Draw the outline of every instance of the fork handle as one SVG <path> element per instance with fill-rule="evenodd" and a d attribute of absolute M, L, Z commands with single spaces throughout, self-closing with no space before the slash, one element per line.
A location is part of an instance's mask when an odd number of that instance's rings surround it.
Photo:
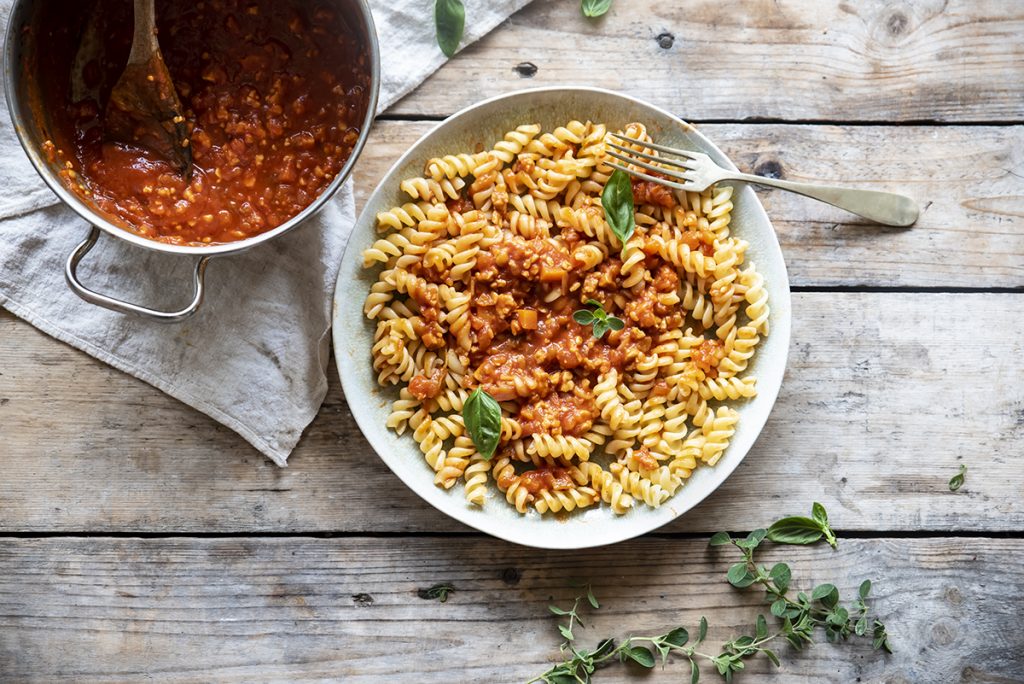
<path fill-rule="evenodd" d="M 916 222 L 919 212 L 917 205 L 911 198 L 899 194 L 870 190 L 865 190 L 773 179 L 744 173 L 725 173 L 720 180 L 737 180 L 782 189 L 819 200 L 884 225 L 903 227 L 909 226 Z"/>

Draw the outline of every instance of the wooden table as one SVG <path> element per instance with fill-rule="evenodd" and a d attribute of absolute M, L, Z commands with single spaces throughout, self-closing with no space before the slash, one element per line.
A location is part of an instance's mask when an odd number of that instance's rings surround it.
<path fill-rule="evenodd" d="M 483 96 L 533 86 L 570 83 L 596 84 L 646 98 L 696 123 L 745 170 L 792 179 L 832 181 L 901 191 L 916 197 L 924 212 L 912 230 L 881 230 L 821 204 L 771 190 L 760 193 L 784 246 L 794 289 L 794 326 L 788 373 L 769 425 L 741 467 L 719 491 L 678 522 L 634 542 L 584 552 L 558 553 L 519 548 L 472 532 L 427 506 L 394 477 L 367 446 L 349 414 L 332 366 L 329 398 L 286 468 L 280 470 L 210 419 L 52 339 L 6 313 L 0 315 L 0 680 L 184 681 L 339 680 L 350 682 L 522 682 L 558 657 L 558 635 L 546 604 L 570 600 L 572 579 L 590 581 L 601 602 L 583 642 L 689 625 L 708 615 L 714 646 L 748 628 L 762 606 L 757 592 L 732 590 L 723 579 L 729 559 L 706 548 L 710 532 L 749 529 L 824 502 L 841 537 L 838 552 L 822 547 L 774 549 L 766 558 L 790 556 L 799 586 L 832 580 L 849 596 L 864 577 L 875 580 L 876 608 L 889 624 L 895 655 L 881 656 L 866 643 L 820 644 L 799 654 L 784 647 L 782 673 L 759 661 L 738 682 L 1024 682 L 1024 373 L 1024 3 L 1014 0 L 660 2 L 617 0 L 612 15 L 592 23 L 578 17 L 578 2 L 541 0 L 456 58 L 378 122 L 357 172 L 362 199 L 394 158 L 437 120 Z M 598 681 L 689 681 L 679 662 L 645 680 L 620 667 L 601 672 Z M 417 590 L 448 581 L 457 589 L 446 603 L 418 598 Z M 970 467 L 964 488 L 952 494 L 946 484 L 962 462 Z"/>

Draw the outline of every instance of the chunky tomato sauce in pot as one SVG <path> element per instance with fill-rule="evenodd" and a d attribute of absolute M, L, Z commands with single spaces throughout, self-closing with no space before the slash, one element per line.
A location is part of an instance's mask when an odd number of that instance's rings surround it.
<path fill-rule="evenodd" d="M 188 181 L 168 162 L 140 147 L 106 140 L 103 134 L 103 106 L 126 63 L 132 36 L 132 3 L 121 0 L 46 0 L 39 41 L 53 52 L 38 57 L 48 136 L 41 148 L 66 186 L 112 222 L 151 240 L 177 245 L 199 246 L 229 243 L 257 236 L 282 224 L 303 211 L 329 187 L 354 151 L 371 99 L 371 56 L 354 18 L 346 15 L 344 2 L 309 0 L 159 0 L 156 9 L 160 47 L 190 123 L 194 170 Z"/>

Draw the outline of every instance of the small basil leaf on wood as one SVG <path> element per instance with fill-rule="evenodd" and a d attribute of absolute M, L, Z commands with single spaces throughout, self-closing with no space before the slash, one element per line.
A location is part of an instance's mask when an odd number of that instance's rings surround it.
<path fill-rule="evenodd" d="M 497 401 L 481 388 L 477 388 L 470 395 L 464 404 L 462 414 L 466 428 L 478 452 L 487 460 L 492 458 L 499 442 L 501 430 L 501 408 Z"/>
<path fill-rule="evenodd" d="M 961 463 L 958 473 L 951 478 L 948 485 L 949 486 L 949 490 L 954 492 L 960 489 L 964 483 L 967 470 L 967 466 Z"/>
<path fill-rule="evenodd" d="M 457 50 L 463 36 L 465 21 L 465 10 L 462 0 L 435 0 L 435 21 L 437 42 L 443 53 L 449 58 L 453 56 Z"/>
<path fill-rule="evenodd" d="M 612 3 L 612 0 L 581 0 L 581 6 L 584 16 L 592 18 L 601 16 L 608 12 Z"/>
<path fill-rule="evenodd" d="M 620 240 L 624 246 L 635 230 L 635 208 L 631 181 L 629 175 L 620 169 L 616 169 L 609 178 L 602 192 L 602 205 L 605 211 L 605 219 L 613 232 Z"/>
<path fill-rule="evenodd" d="M 799 545 L 811 544 L 819 540 L 824 535 L 820 524 L 816 520 L 799 516 L 791 516 L 780 520 L 772 524 L 768 529 L 767 538 L 775 543 Z"/>

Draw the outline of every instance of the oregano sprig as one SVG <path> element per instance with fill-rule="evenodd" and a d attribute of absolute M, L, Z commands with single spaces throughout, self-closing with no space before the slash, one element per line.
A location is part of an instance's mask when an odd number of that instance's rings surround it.
<path fill-rule="evenodd" d="M 602 338 L 609 330 L 622 330 L 625 324 L 622 320 L 614 316 L 607 314 L 601 303 L 593 299 L 588 299 L 585 305 L 593 307 L 593 310 L 589 309 L 582 309 L 578 310 L 573 313 L 573 319 L 579 324 L 584 326 L 592 325 L 593 336 L 598 339 Z"/>
<path fill-rule="evenodd" d="M 727 683 L 745 667 L 746 660 L 762 655 L 778 667 L 781 660 L 771 646 L 775 640 L 782 639 L 798 650 L 812 643 L 815 631 L 821 628 L 830 642 L 845 641 L 851 636 L 870 638 L 875 649 L 892 652 L 885 626 L 879 619 L 870 617 L 867 601 L 873 586 L 869 579 L 860 584 L 855 601 L 845 605 L 841 602 L 839 589 L 831 583 L 818 584 L 809 591 L 790 592 L 792 575 L 789 564 L 780 561 L 769 568 L 756 562 L 755 553 L 765 540 L 772 540 L 769 529 L 756 529 L 743 538 L 734 538 L 727 532 L 716 533 L 708 543 L 712 546 L 732 546 L 740 552 L 742 560 L 729 567 L 726 579 L 734 586 L 741 589 L 755 585 L 764 590 L 770 613 L 776 620 L 774 631 L 765 615 L 758 614 L 751 633 L 741 635 L 723 644 L 719 653 L 711 654 L 698 649 L 705 640 L 708 629 L 707 619 L 701 617 L 697 639 L 690 643 L 687 628 L 680 626 L 657 636 L 627 636 L 620 644 L 609 638 L 601 640 L 594 650 L 580 649 L 573 627 L 584 627 L 578 612 L 585 596 L 578 596 L 571 610 L 549 607 L 555 614 L 570 617 L 567 625 L 559 624 L 559 630 L 565 640 L 561 649 L 572 656 L 530 681 L 552 684 L 589 684 L 596 669 L 617 659 L 621 662 L 631 661 L 645 668 L 654 668 L 658 655 L 664 667 L 672 653 L 689 662 L 690 684 L 697 684 L 700 677 L 699 660 L 707 661 Z M 811 520 L 819 524 L 816 541 L 824 538 L 832 544 L 835 536 L 821 529 L 828 526 L 827 513 L 822 505 L 815 503 Z M 588 585 L 586 597 L 594 609 L 599 605 Z M 778 543 L 812 543 L 799 536 L 800 541 Z"/>

